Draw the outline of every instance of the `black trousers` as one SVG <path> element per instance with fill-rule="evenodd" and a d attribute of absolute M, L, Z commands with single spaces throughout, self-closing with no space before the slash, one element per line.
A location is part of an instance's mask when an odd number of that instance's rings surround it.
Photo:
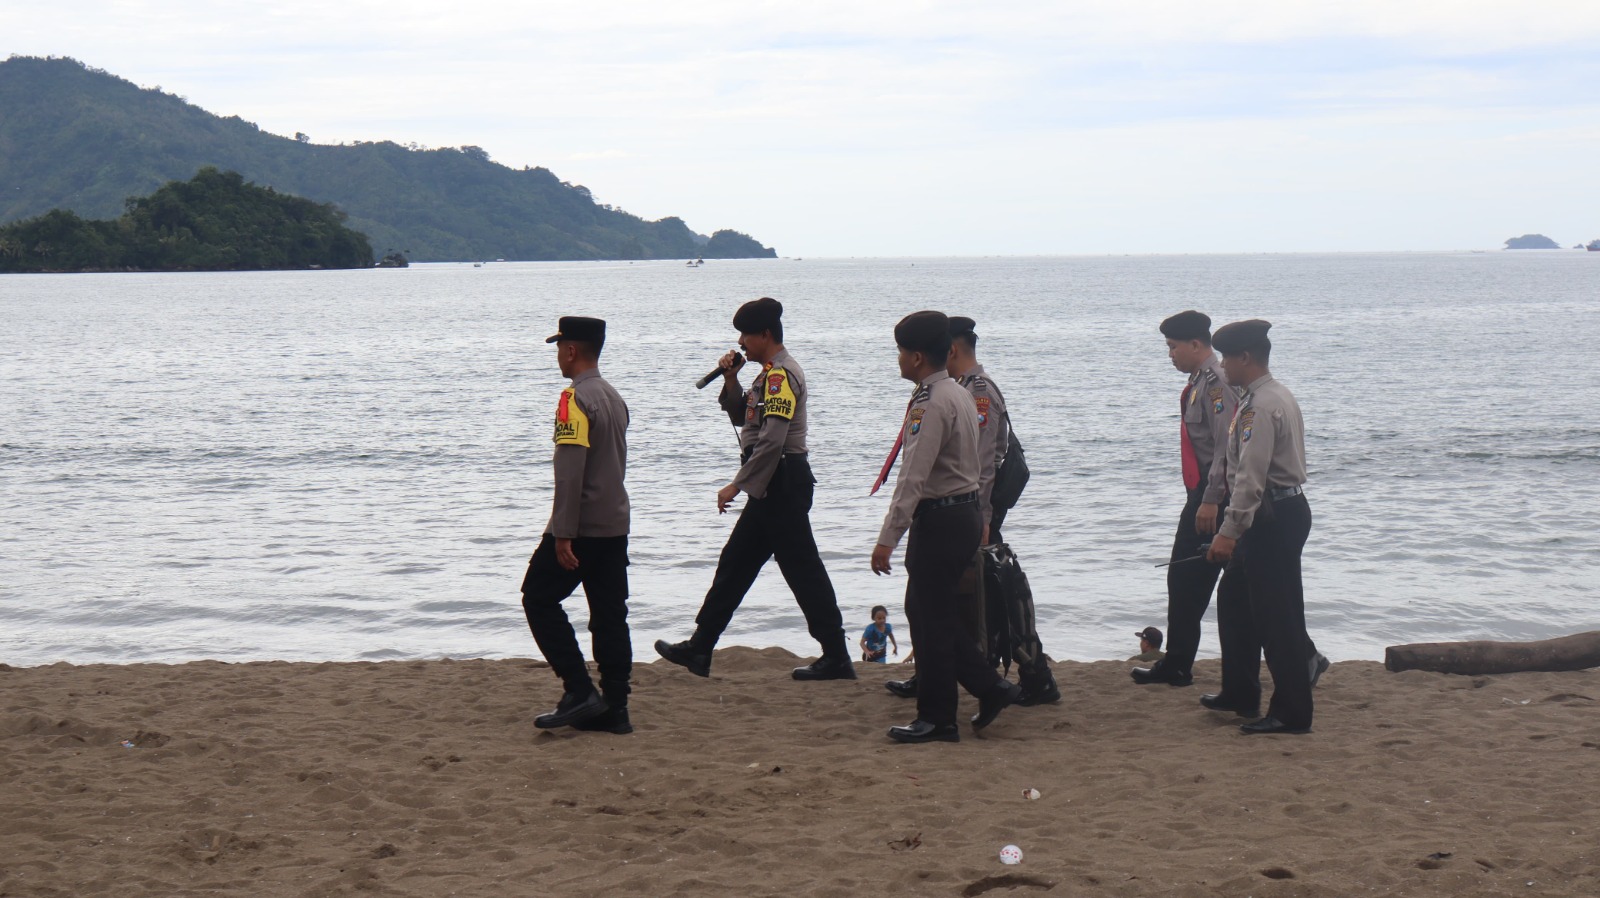
<path fill-rule="evenodd" d="M 627 536 L 574 538 L 573 552 L 579 560 L 578 570 L 566 571 L 556 560 L 555 539 L 546 533 L 533 554 L 522 585 L 524 611 L 537 646 L 569 692 L 585 693 L 594 689 L 576 635 L 562 604 L 581 583 L 589 606 L 589 626 L 603 694 L 612 706 L 625 706 L 629 695 L 632 654 L 627 618 L 628 578 Z"/>
<path fill-rule="evenodd" d="M 982 533 L 976 502 L 928 510 L 914 518 L 908 534 L 905 562 L 908 578 L 905 610 L 916 654 L 918 719 L 937 725 L 956 724 L 959 685 L 977 697 L 998 687 L 1000 678 L 976 644 L 976 636 L 964 622 L 962 604 L 968 600 L 959 587 L 963 574 L 970 568 Z"/>
<path fill-rule="evenodd" d="M 820 555 L 809 521 L 815 482 L 809 464 L 803 456 L 784 456 L 773 476 L 765 497 L 748 499 L 721 553 L 714 578 L 696 618 L 697 629 L 689 642 L 698 651 L 711 652 L 765 563 L 774 557 L 806 620 L 809 634 L 820 643 L 823 655 L 849 659 L 836 594 Z"/>
<path fill-rule="evenodd" d="M 1294 727 L 1311 727 L 1313 711 L 1309 661 L 1317 649 L 1306 631 L 1301 555 L 1312 525 L 1311 509 L 1303 494 L 1276 501 L 1265 499 L 1225 570 L 1218 591 L 1219 632 L 1223 656 L 1222 694 L 1228 703 L 1242 708 L 1260 704 L 1260 664 L 1263 651 L 1273 680 L 1273 695 L 1265 714 Z"/>
<path fill-rule="evenodd" d="M 1167 585 L 1168 599 L 1166 656 L 1161 663 L 1164 669 L 1191 672 L 1197 654 L 1201 633 L 1201 624 L 1223 567 L 1203 559 L 1180 561 L 1201 554 L 1200 546 L 1210 540 L 1212 536 L 1198 534 L 1195 529 L 1195 520 L 1206 486 L 1202 484 L 1187 491 L 1187 501 L 1180 515 L 1169 561 L 1174 562 L 1167 567 Z M 1219 506 L 1219 525 L 1224 507 L 1224 503 Z"/>

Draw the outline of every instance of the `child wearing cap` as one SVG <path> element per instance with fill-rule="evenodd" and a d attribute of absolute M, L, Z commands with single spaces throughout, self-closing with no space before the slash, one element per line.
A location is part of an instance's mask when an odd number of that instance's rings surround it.
<path fill-rule="evenodd" d="M 1160 650 L 1164 638 L 1161 629 L 1151 626 L 1135 633 L 1140 641 L 1140 654 L 1128 659 L 1131 662 L 1153 663 L 1164 658 L 1165 653 Z"/>

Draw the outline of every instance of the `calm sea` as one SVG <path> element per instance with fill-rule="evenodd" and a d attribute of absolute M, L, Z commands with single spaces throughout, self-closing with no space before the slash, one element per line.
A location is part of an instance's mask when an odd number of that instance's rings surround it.
<path fill-rule="evenodd" d="M 0 289 L 0 661 L 11 663 L 536 656 L 520 611 L 518 583 L 549 512 L 550 421 L 562 381 L 544 339 L 560 314 L 598 314 L 611 322 L 602 369 L 631 405 L 629 487 L 634 501 L 632 627 L 641 660 L 655 637 L 686 637 L 734 515 L 717 516 L 713 496 L 736 467 L 736 436 L 696 380 L 734 340 L 729 318 L 740 301 L 768 294 L 785 302 L 788 346 L 809 372 L 817 535 L 854 637 L 876 603 L 903 629 L 903 575 L 873 577 L 867 562 L 889 493 L 865 496 L 898 426 L 908 385 L 898 379 L 890 328 L 906 312 L 930 307 L 978 319 L 981 358 L 1007 394 L 1035 476 L 1006 530 L 1034 584 L 1045 648 L 1058 658 L 1119 659 L 1135 652 L 1134 630 L 1165 623 L 1164 561 L 1181 503 L 1176 406 L 1184 378 L 1169 365 L 1156 323 L 1190 306 L 1223 321 L 1258 316 L 1274 321 L 1274 370 L 1297 394 L 1307 421 L 1313 531 L 1305 554 L 1308 619 L 1320 647 L 1334 659 L 1379 658 L 1385 645 L 1411 641 L 1541 638 L 1600 627 L 1600 255 L 1566 251 L 1452 254 L 813 260 L 727 262 L 426 265 L 398 271 L 151 275 L 5 276 Z M 800 616 L 774 566 L 763 574 L 723 642 L 813 652 Z"/>

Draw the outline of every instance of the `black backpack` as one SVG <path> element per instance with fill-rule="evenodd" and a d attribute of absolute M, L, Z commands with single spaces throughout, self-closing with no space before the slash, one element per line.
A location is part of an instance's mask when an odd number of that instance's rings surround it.
<path fill-rule="evenodd" d="M 1030 477 L 1030 473 L 1022 447 L 1007 412 L 1006 419 L 1008 430 L 1008 447 L 1003 460 L 997 472 L 991 495 L 991 507 L 998 511 L 1007 511 L 1015 506 Z"/>

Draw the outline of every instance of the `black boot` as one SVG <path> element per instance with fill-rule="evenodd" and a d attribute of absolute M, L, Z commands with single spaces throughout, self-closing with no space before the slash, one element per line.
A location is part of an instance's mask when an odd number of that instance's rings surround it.
<path fill-rule="evenodd" d="M 851 660 L 846 656 L 834 656 L 824 655 L 810 665 L 793 669 L 792 675 L 795 680 L 814 680 L 857 679 Z"/>
<path fill-rule="evenodd" d="M 1023 693 L 1020 687 L 1010 681 L 1002 679 L 987 693 L 979 699 L 979 712 L 970 719 L 974 730 L 981 730 L 992 722 L 1004 708 L 1019 702 Z"/>
<path fill-rule="evenodd" d="M 587 692 L 565 691 L 555 710 L 535 717 L 535 726 L 542 729 L 557 728 L 576 724 L 593 718 L 606 712 L 609 707 L 599 693 L 591 687 Z"/>
<path fill-rule="evenodd" d="M 633 732 L 626 705 L 617 706 L 613 705 L 607 711 L 588 719 L 570 724 L 576 730 L 607 732 L 617 734 L 627 734 Z"/>
<path fill-rule="evenodd" d="M 657 640 L 654 644 L 654 648 L 663 659 L 686 668 L 692 673 L 701 677 L 709 677 L 711 658 L 710 653 L 700 651 L 693 646 L 692 641 L 687 641 L 676 643 L 668 643 L 664 640 Z"/>
<path fill-rule="evenodd" d="M 1060 702 L 1061 694 L 1052 672 L 1046 667 L 1039 672 L 1023 671 L 1019 673 L 1021 695 L 1015 703 L 1025 707 Z"/>
<path fill-rule="evenodd" d="M 885 688 L 896 696 L 904 698 L 915 698 L 917 694 L 917 679 L 915 675 L 905 680 L 892 680 L 884 682 Z"/>

